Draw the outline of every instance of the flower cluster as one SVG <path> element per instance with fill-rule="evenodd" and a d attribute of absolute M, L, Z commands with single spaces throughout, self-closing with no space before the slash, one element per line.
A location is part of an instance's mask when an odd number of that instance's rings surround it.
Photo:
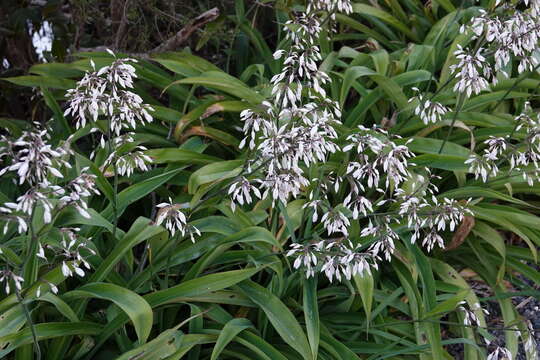
<path fill-rule="evenodd" d="M 71 164 L 63 159 L 68 153 L 64 148 L 54 148 L 48 143 L 49 137 L 48 129 L 40 129 L 39 124 L 35 123 L 37 130 L 33 131 L 25 131 L 18 139 L 12 140 L 4 136 L 3 139 L 4 144 L 0 148 L 0 159 L 5 158 L 10 160 L 11 164 L 0 170 L 0 176 L 8 172 L 16 172 L 18 177 L 18 186 L 27 183 L 33 186 L 47 187 L 50 183 L 51 177 L 62 178 L 61 167 L 71 168 Z"/>
<path fill-rule="evenodd" d="M 95 123 L 101 116 L 107 119 L 107 131 L 102 133 L 100 143 L 103 149 L 106 145 L 106 136 L 110 146 L 109 155 L 105 161 L 104 168 L 113 165 L 115 170 L 121 175 L 131 175 L 136 168 L 146 172 L 151 159 L 142 152 L 147 149 L 142 146 L 135 146 L 129 153 L 124 150 L 125 145 L 134 142 L 132 133 L 121 134 L 123 130 L 134 130 L 139 125 L 143 125 L 154 121 L 150 114 L 154 110 L 149 104 L 144 104 L 142 98 L 132 91 L 134 79 L 137 77 L 135 67 L 129 63 L 136 63 L 137 60 L 129 58 L 116 58 L 115 54 L 109 50 L 110 54 L 115 58 L 111 65 L 96 70 L 95 65 L 91 60 L 92 72 L 87 72 L 83 78 L 78 82 L 76 88 L 68 90 L 66 96 L 68 100 L 68 106 L 64 114 L 73 116 L 76 121 L 76 128 L 84 127 L 88 123 Z M 100 131 L 97 126 L 93 126 L 92 131 Z"/>
<path fill-rule="evenodd" d="M 430 99 L 426 98 L 426 96 L 420 93 L 418 88 L 414 87 L 411 89 L 418 93 L 415 97 L 409 99 L 409 102 L 418 101 L 418 104 L 415 109 L 414 112 L 415 115 L 419 116 L 423 123 L 427 125 L 430 123 L 437 123 L 441 121 L 445 115 L 449 110 L 447 107 L 438 102 L 433 101 Z"/>
<path fill-rule="evenodd" d="M 460 44 L 454 54 L 459 61 L 450 67 L 451 71 L 455 74 L 456 79 L 458 79 L 454 87 L 454 91 L 466 94 L 469 98 L 472 93 L 479 94 L 480 92 L 489 88 L 489 84 L 488 80 L 492 74 L 492 70 L 490 65 L 483 54 L 484 49 L 479 49 L 471 51 L 462 48 Z M 494 77 L 492 81 L 496 82 L 496 77 Z"/>
<path fill-rule="evenodd" d="M 520 338 L 524 339 L 523 346 L 526 353 L 531 359 L 538 358 L 539 354 L 538 355 L 538 349 L 534 334 L 535 334 L 535 331 L 531 322 L 532 321 L 526 320 L 526 331 L 520 331 Z"/>
<path fill-rule="evenodd" d="M 0 147 L 0 158 L 7 165 L 0 169 L 0 176 L 12 172 L 18 176 L 18 185 L 26 185 L 26 191 L 13 202 L 6 202 L 0 206 L 0 217 L 5 220 L 4 233 L 6 233 L 10 222 L 18 223 L 17 231 L 24 234 L 29 228 L 28 224 L 31 220 L 37 207 L 42 210 L 44 223 L 51 223 L 54 213 L 67 206 L 72 206 L 84 217 L 88 218 L 86 198 L 93 194 L 100 194 L 95 185 L 95 175 L 88 173 L 88 168 L 80 169 L 80 175 L 71 181 L 65 182 L 60 185 L 54 182 L 63 181 L 65 173 L 72 168 L 69 160 L 73 153 L 69 148 L 69 141 L 62 147 L 53 148 L 49 143 L 49 133 L 47 129 L 42 129 L 38 124 L 34 124 L 36 130 L 23 132 L 19 138 L 12 140 L 7 137 L 3 137 L 3 143 Z"/>
<path fill-rule="evenodd" d="M 359 238 L 369 245 L 363 247 L 368 249 L 361 253 L 363 258 L 370 258 L 372 267 L 379 260 L 383 258 L 389 261 L 394 253 L 396 241 L 400 240 L 400 234 L 396 231 L 397 226 L 405 225 L 411 233 L 411 242 L 420 242 L 429 252 L 436 246 L 444 248 L 442 232 L 448 230 L 453 232 L 466 215 L 473 215 L 468 208 L 469 201 L 459 202 L 453 199 L 435 197 L 439 189 L 430 181 L 438 176 L 430 174 L 429 169 L 424 169 L 425 175 L 413 173 L 410 169 L 413 164 L 409 160 L 413 155 L 407 146 L 410 140 L 400 145 L 396 142 L 402 140 L 377 127 L 370 129 L 360 126 L 358 131 L 347 138 L 348 142 L 342 149 L 350 155 L 350 160 L 342 177 L 330 173 L 324 180 L 319 180 L 316 189 L 310 192 L 304 208 L 313 211 L 312 222 L 318 221 L 320 210 L 324 213 L 320 219 L 327 235 L 339 235 L 346 239 L 349 235 L 348 230 L 351 220 L 368 219 L 366 226 L 361 229 Z M 316 263 L 312 261 L 308 266 L 306 261 L 314 257 L 304 257 L 296 264 L 305 268 L 308 274 L 313 272 L 317 264 L 321 261 L 320 270 L 328 274 L 327 269 L 340 269 L 347 264 L 341 260 L 348 258 L 331 256 L 324 257 Z M 341 205 L 332 207 L 331 201 L 345 184 L 348 192 Z M 301 254 L 299 245 L 293 243 L 290 255 Z M 346 247 L 352 241 L 340 241 L 340 247 Z M 371 200 L 374 194 L 378 196 L 378 200 Z M 314 247 L 301 248 L 304 252 Z M 316 248 L 317 252 L 322 252 L 324 248 Z M 349 250 L 358 255 L 352 246 Z"/>
<path fill-rule="evenodd" d="M 245 137 L 240 144 L 241 148 L 247 145 L 254 154 L 252 161 L 257 170 L 254 175 L 261 177 L 249 180 L 241 176 L 231 185 L 229 192 L 232 196 L 233 202 L 240 204 L 249 204 L 254 197 L 264 198 L 270 195 L 272 199 L 286 203 L 292 197 L 298 196 L 302 187 L 308 186 L 310 182 L 305 175 L 304 167 L 317 162 L 325 162 L 329 154 L 336 152 L 339 148 L 335 143 L 337 134 L 333 126 L 339 123 L 341 113 L 337 103 L 326 98 L 326 93 L 323 87 L 330 82 L 329 76 L 319 69 L 318 64 L 322 59 L 317 43 L 321 34 L 323 21 L 319 15 L 331 16 L 337 11 L 351 12 L 352 8 L 349 1 L 309 1 L 305 12 L 296 13 L 294 18 L 286 22 L 284 29 L 290 45 L 288 50 L 278 49 L 274 55 L 275 60 L 284 59 L 282 71 L 271 79 L 272 89 L 272 100 L 263 102 L 258 108 L 245 110 L 241 114 L 241 119 L 244 123 Z"/>
<path fill-rule="evenodd" d="M 488 355 L 487 360 L 509 360 L 513 359 L 511 352 L 506 348 L 504 347 L 497 346 L 493 352 L 492 352 Z"/>
<path fill-rule="evenodd" d="M 537 1 L 529 0 L 523 0 L 514 2 L 497 2 L 497 6 L 489 13 L 484 10 L 480 10 L 480 15 L 473 18 L 467 26 L 462 26 L 461 32 L 470 31 L 474 39 L 479 39 L 474 50 L 467 50 L 459 47 L 455 54 L 459 62 L 451 67 L 458 80 L 454 89 L 469 96 L 473 93 L 477 94 L 482 91 L 489 88 L 489 82 L 497 83 L 499 76 L 509 77 L 511 73 L 511 59 L 515 58 L 518 63 L 517 70 L 519 74 L 527 71 L 531 71 L 540 64 L 534 54 L 539 49 L 540 29 L 540 6 Z"/>
<path fill-rule="evenodd" d="M 337 11 L 348 13 L 353 10 L 350 1 L 313 0 L 308 2 L 305 12 L 293 13 L 294 17 L 285 24 L 286 39 L 290 42 L 289 48 L 276 50 L 274 59 L 284 59 L 282 71 L 272 78 L 272 99 L 261 103 L 259 107 L 242 111 L 241 116 L 245 138 L 240 143 L 241 148 L 248 147 L 250 156 L 244 173 L 240 174 L 228 188 L 233 210 L 239 205 L 249 204 L 255 199 L 264 199 L 268 197 L 285 205 L 291 197 L 296 198 L 310 188 L 308 199 L 303 206 L 306 211 L 311 211 L 311 222 L 320 221 L 325 234 L 336 239 L 321 240 L 309 245 L 293 244 L 287 255 L 296 257 L 294 268 L 304 268 L 309 277 L 316 271 L 324 272 L 330 280 L 348 278 L 375 266 L 381 258 L 390 260 L 399 236 L 395 229 L 403 221 L 408 222 L 414 241 L 423 237 L 423 243 L 430 251 L 435 245 L 444 246 L 440 233 L 448 228 L 453 230 L 467 212 L 466 206 L 449 199 L 439 200 L 430 194 L 428 201 L 426 193 L 405 194 L 401 189 L 412 175 L 409 169 L 413 155 L 406 142 L 379 127 L 367 128 L 360 125 L 356 132 L 346 138 L 346 144 L 342 147 L 337 144 L 338 135 L 335 129 L 340 123 L 341 111 L 338 104 L 327 98 L 324 88 L 332 79 L 317 66 L 322 58 L 317 43 L 327 19 L 333 19 Z M 321 178 L 310 178 L 310 166 L 316 163 L 319 169 L 326 163 L 330 155 L 340 151 L 348 153 L 350 160 L 343 169 L 328 173 L 323 170 Z M 417 112 L 425 123 L 439 121 L 449 109 L 418 94 L 419 108 Z M 361 246 L 348 239 L 351 218 L 356 221 L 370 217 L 367 226 L 361 230 L 360 237 L 370 242 L 370 246 Z M 344 190 L 346 194 L 342 204 L 333 204 Z M 388 215 L 380 216 L 374 212 L 385 208 L 389 211 Z"/>
<path fill-rule="evenodd" d="M 515 118 L 514 133 L 521 130 L 524 132 L 524 138 L 518 142 L 509 135 L 502 137 L 497 137 L 491 136 L 483 142 L 485 146 L 482 155 L 472 154 L 466 162 L 469 166 L 469 171 L 474 174 L 476 179 L 481 178 L 483 182 L 487 181 L 489 177 L 496 177 L 500 172 L 500 167 L 506 161 L 509 173 L 514 172 L 521 174 L 526 182 L 531 186 L 540 178 L 540 171 L 538 164 L 540 157 L 540 115 L 533 114 L 529 104 L 526 102 L 524 111 Z"/>
<path fill-rule="evenodd" d="M 293 265 L 294 269 L 305 268 L 307 278 L 314 276 L 315 270 L 319 268 L 327 277 L 331 282 L 335 278 L 338 282 L 344 278 L 349 280 L 355 275 L 362 275 L 365 273 L 371 274 L 371 268 L 377 269 L 378 256 L 370 251 L 362 251 L 359 246 L 354 246 L 350 241 L 346 244 L 338 241 L 325 240 L 321 240 L 315 243 L 303 245 L 298 243 L 293 243 L 286 255 L 296 257 Z"/>
<path fill-rule="evenodd" d="M 107 116 L 110 131 L 118 137 L 123 129 L 135 129 L 140 122 L 142 124 L 152 122 L 152 117 L 149 112 L 154 110 L 148 105 L 143 103 L 142 98 L 128 89 L 133 88 L 133 79 L 137 77 L 135 69 L 129 62 L 137 63 L 137 59 L 125 58 L 123 59 L 115 59 L 111 65 L 103 67 L 96 71 L 94 62 L 90 61 L 94 72 L 87 72 L 83 78 L 78 82 L 76 88 L 68 90 L 66 94 L 69 104 L 64 113 L 65 116 L 71 115 L 75 117 L 77 129 L 85 126 L 87 122 L 96 122 L 100 116 Z"/>
<path fill-rule="evenodd" d="M 24 282 L 24 278 L 21 278 L 23 277 L 17 275 L 11 271 L 6 269 L 7 270 L 1 270 L 0 273 L 0 283 L 4 283 L 4 289 L 6 294 L 9 294 L 11 290 L 11 286 L 10 282 L 14 284 L 18 292 L 22 289 L 22 283 Z"/>
<path fill-rule="evenodd" d="M 183 236 L 188 235 L 193 243 L 195 241 L 195 235 L 200 236 L 201 234 L 199 230 L 194 226 L 187 223 L 186 215 L 180 209 L 182 205 L 173 202 L 171 198 L 169 198 L 169 202 L 164 202 L 157 205 L 158 211 L 155 222 L 156 225 L 161 225 L 163 222 L 173 237 L 177 231 Z"/>
<path fill-rule="evenodd" d="M 44 246 L 39 245 L 39 248 L 37 256 L 47 261 L 46 251 L 52 253 L 55 258 L 60 258 L 62 262 L 61 268 L 62 274 L 66 277 L 70 277 L 76 274 L 82 277 L 86 276 L 84 268 L 88 270 L 92 268 L 89 263 L 81 252 L 82 251 L 87 253 L 90 255 L 96 255 L 96 253 L 90 246 L 91 237 L 90 239 L 84 239 L 78 235 L 80 228 L 60 228 L 59 230 L 62 240 L 57 244 L 48 244 Z"/>

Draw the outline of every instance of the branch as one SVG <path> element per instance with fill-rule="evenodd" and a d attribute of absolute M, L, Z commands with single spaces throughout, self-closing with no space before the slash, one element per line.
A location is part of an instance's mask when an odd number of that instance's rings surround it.
<path fill-rule="evenodd" d="M 149 53 L 158 53 L 175 50 L 177 48 L 188 40 L 193 32 L 202 27 L 208 23 L 215 20 L 220 14 L 219 9 L 217 8 L 212 8 L 191 21 L 177 33 L 162 44 L 149 51 Z"/>
<path fill-rule="evenodd" d="M 173 36 L 158 46 L 145 53 L 126 53 L 127 55 L 146 59 L 148 59 L 151 54 L 160 53 L 174 50 L 178 48 L 188 40 L 195 31 L 218 18 L 220 14 L 219 8 L 212 8 L 192 20 Z M 107 47 L 106 45 L 89 48 L 79 48 L 78 50 L 82 52 L 106 51 Z"/>

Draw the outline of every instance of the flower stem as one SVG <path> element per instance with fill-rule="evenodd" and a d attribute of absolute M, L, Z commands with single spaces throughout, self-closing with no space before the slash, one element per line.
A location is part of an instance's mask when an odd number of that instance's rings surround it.
<path fill-rule="evenodd" d="M 450 125 L 450 128 L 448 132 L 446 137 L 441 145 L 440 150 L 439 148 L 438 154 L 441 154 L 453 131 L 454 126 L 457 119 L 457 117 L 464 103 L 464 94 L 460 93 L 457 104 L 456 109 L 453 115 L 452 121 Z"/>
<path fill-rule="evenodd" d="M 36 355 L 36 360 L 40 360 L 41 358 L 41 351 L 37 338 L 37 334 L 29 311 L 27 306 L 24 302 L 18 289 L 15 286 L 15 293 L 18 300 L 22 308 L 28 323 L 31 332 L 33 343 L 35 349 Z"/>

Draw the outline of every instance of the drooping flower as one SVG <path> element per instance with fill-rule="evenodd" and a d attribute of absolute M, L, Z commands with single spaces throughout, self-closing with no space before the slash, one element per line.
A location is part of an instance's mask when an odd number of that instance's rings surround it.
<path fill-rule="evenodd" d="M 201 234 L 199 230 L 194 226 L 187 223 L 187 219 L 184 213 L 180 210 L 181 204 L 173 203 L 171 198 L 169 198 L 169 202 L 165 202 L 161 203 L 156 206 L 159 210 L 156 216 L 155 224 L 160 226 L 163 222 L 173 237 L 177 231 L 183 236 L 187 234 L 189 235 L 192 242 L 195 242 L 195 235 L 200 236 Z"/>

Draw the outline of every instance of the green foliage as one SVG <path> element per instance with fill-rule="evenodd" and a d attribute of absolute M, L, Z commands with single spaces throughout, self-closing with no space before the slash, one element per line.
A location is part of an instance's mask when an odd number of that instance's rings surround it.
<path fill-rule="evenodd" d="M 441 124 L 426 127 L 413 113 L 411 86 L 438 92 L 435 100 L 452 105 L 457 97 L 446 83 L 455 46 L 466 41 L 457 30 L 478 8 L 456 6 L 459 1 L 433 1 L 428 8 L 419 0 L 356 2 L 353 15 L 336 15 L 339 32 L 327 42 L 323 65 L 334 81 L 328 95 L 343 106 L 343 125 L 337 130 L 343 139 L 358 125 L 382 124 L 411 143 L 416 165 L 429 167 L 442 177 L 437 183 L 442 197 L 473 198 L 474 226 L 454 250 L 425 253 L 404 233 L 391 263 L 385 262 L 371 275 L 331 284 L 320 276 L 305 280 L 302 273 L 293 269 L 283 250 L 295 237 L 306 237 L 306 231 L 323 232 L 307 222 L 302 200 L 274 209 L 269 202 L 260 201 L 253 209 L 230 210 L 226 192 L 232 178 L 241 172 L 244 156 L 238 145 L 241 138 L 239 112 L 264 100 L 270 93 L 269 79 L 280 70 L 270 54 L 282 35 L 276 26 L 275 37 L 267 41 L 262 28 L 252 27 L 242 0 L 238 0 L 236 16 L 227 19 L 236 25 L 238 48 L 229 49 L 232 55 L 244 57 L 236 77 L 187 51 L 159 54 L 137 64 L 136 92 L 155 108 L 153 124 L 136 129 L 135 141 L 146 146 L 155 165 L 149 172 L 119 178 L 117 191 L 98 154 L 93 161 L 88 158 L 97 141 L 86 128 L 76 131 L 60 110 L 64 101 L 64 90 L 72 87 L 93 60 L 98 68 L 113 61 L 108 53 L 82 53 L 75 62 L 33 65 L 29 75 L 3 79 L 14 84 L 41 89 L 46 105 L 50 108 L 53 128 L 78 139 L 75 169 L 90 166 L 102 195 L 93 197 L 89 220 L 66 208 L 54 221 L 53 227 L 76 225 L 95 243 L 96 255 L 89 258 L 93 269 L 83 278 L 66 279 L 59 268 L 38 260 L 35 280 L 25 281 L 19 298 L 14 294 L 0 298 L 0 358 L 33 359 L 32 343 L 37 338 L 44 359 L 364 359 L 451 359 L 446 345 L 462 343 L 466 360 L 484 359 L 486 350 L 478 346 L 475 330 L 462 325 L 462 315 L 455 311 L 462 300 L 472 307 L 487 300 L 476 295 L 463 273 L 489 285 L 501 307 L 506 328 L 520 323 L 520 317 L 507 295 L 513 286 L 540 297 L 539 293 L 517 281 L 516 273 L 540 283 L 539 273 L 523 262 L 535 263 L 540 242 L 538 207 L 539 182 L 529 187 L 521 177 L 499 177 L 482 184 L 467 173 L 466 159 L 477 144 L 492 135 L 507 134 L 523 99 L 538 95 L 539 74 L 535 72 L 525 82 L 512 78 L 499 83 L 492 91 L 467 98 L 455 123 L 450 116 Z M 170 197 L 191 211 L 190 222 L 203 233 L 196 240 L 171 237 L 164 227 L 154 225 L 156 200 Z M 11 226 L 0 244 L 2 261 L 20 268 L 19 250 L 30 246 L 30 237 L 16 236 Z M 16 194 L 11 178 L 0 178 L 0 203 Z M 24 129 L 27 123 L 1 118 L 0 123 L 16 135 Z M 513 352 L 524 339 L 514 331 L 505 331 L 507 345 Z M 275 19 L 286 19 L 288 0 L 275 3 Z M 328 165 L 338 170 L 346 155 L 336 154 Z M 36 233 L 45 238 L 50 227 L 43 225 Z M 59 287 L 61 293 L 53 295 L 49 282 Z M 519 243 L 509 242 L 509 233 L 519 237 Z M 483 312 L 474 311 L 484 326 Z M 451 327 L 439 322 L 444 315 Z M 25 308 L 32 310 L 29 319 L 24 314 Z M 451 336 L 442 336 L 443 326 Z"/>

